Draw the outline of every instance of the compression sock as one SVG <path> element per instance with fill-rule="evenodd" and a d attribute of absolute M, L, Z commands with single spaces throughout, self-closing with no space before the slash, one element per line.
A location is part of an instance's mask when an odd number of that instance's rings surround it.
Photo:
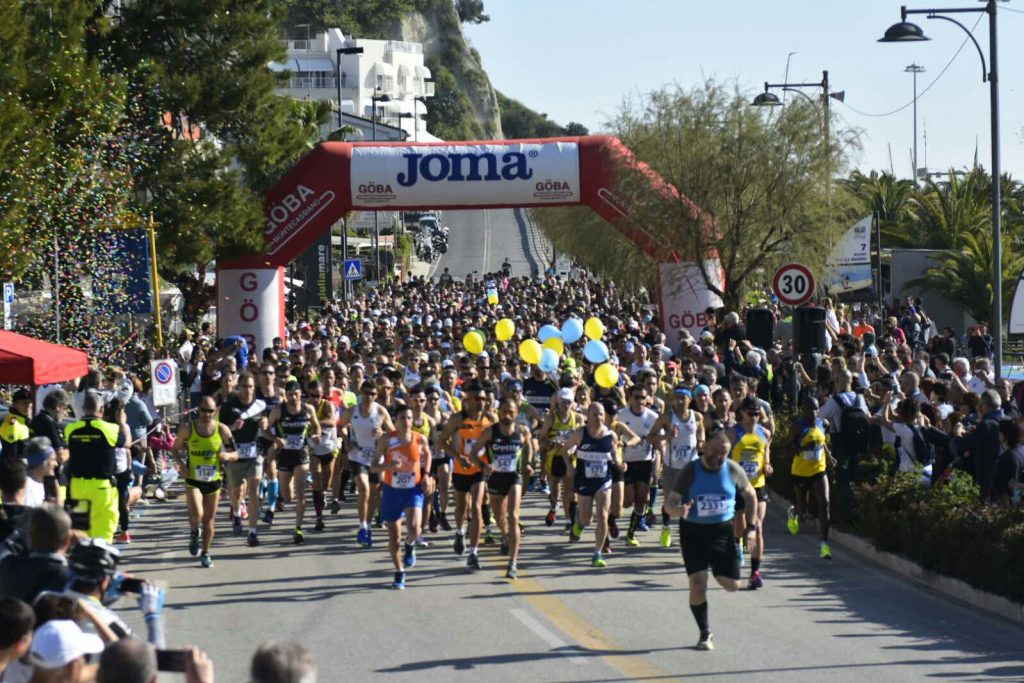
<path fill-rule="evenodd" d="M 322 516 L 325 501 L 325 497 L 324 492 L 320 491 L 314 491 L 312 496 L 313 498 L 314 507 L 316 516 Z"/>
<path fill-rule="evenodd" d="M 280 489 L 280 485 L 278 481 L 275 480 L 268 482 L 267 496 L 268 508 L 270 511 L 274 511 L 278 498 Z"/>
<path fill-rule="evenodd" d="M 704 602 L 698 605 L 691 604 L 690 608 L 702 636 L 709 633 L 708 614 L 708 604 L 706 600 Z"/>
<path fill-rule="evenodd" d="M 482 518 L 484 526 L 490 526 L 491 522 L 491 512 L 489 504 L 485 502 L 482 506 Z"/>
<path fill-rule="evenodd" d="M 570 503 L 570 507 L 569 511 L 571 520 L 575 522 L 578 507 L 578 503 L 574 501 Z"/>
<path fill-rule="evenodd" d="M 630 516 L 630 521 L 627 533 L 627 537 L 633 538 L 640 520 L 640 514 L 634 509 Z"/>
<path fill-rule="evenodd" d="M 760 558 L 752 557 L 750 563 L 751 561 L 751 570 L 755 572 L 759 571 L 761 560 Z"/>
<path fill-rule="evenodd" d="M 663 506 L 661 512 L 663 527 L 668 528 L 670 525 L 670 521 L 671 517 Z"/>

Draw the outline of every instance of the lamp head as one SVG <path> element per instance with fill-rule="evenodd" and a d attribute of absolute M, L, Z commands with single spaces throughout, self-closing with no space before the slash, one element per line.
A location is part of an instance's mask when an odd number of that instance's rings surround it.
<path fill-rule="evenodd" d="M 781 106 L 782 103 L 777 96 L 773 93 L 765 91 L 756 96 L 751 103 L 751 106 L 768 107 Z"/>
<path fill-rule="evenodd" d="M 931 40 L 924 33 L 919 25 L 904 20 L 890 26 L 886 31 L 884 35 L 878 42 L 888 43 L 901 42 L 917 42 Z"/>

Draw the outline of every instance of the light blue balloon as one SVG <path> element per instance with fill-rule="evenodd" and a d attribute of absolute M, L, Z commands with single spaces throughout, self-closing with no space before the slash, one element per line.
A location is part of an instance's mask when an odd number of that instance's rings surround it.
<path fill-rule="evenodd" d="M 584 348 L 584 356 L 590 363 L 597 364 L 603 363 L 609 360 L 609 351 L 607 346 L 603 341 L 597 340 L 589 340 Z"/>
<path fill-rule="evenodd" d="M 584 331 L 583 322 L 576 318 L 568 318 L 563 324 L 561 330 L 562 339 L 565 344 L 572 344 L 579 340 L 583 335 Z"/>
<path fill-rule="evenodd" d="M 552 349 L 547 348 L 542 351 L 541 359 L 537 366 L 543 371 L 547 373 L 553 372 L 558 368 L 559 360 L 559 354 Z"/>
<path fill-rule="evenodd" d="M 553 325 L 547 324 L 540 328 L 537 337 L 541 344 L 554 337 L 560 337 L 561 333 L 559 329 Z"/>

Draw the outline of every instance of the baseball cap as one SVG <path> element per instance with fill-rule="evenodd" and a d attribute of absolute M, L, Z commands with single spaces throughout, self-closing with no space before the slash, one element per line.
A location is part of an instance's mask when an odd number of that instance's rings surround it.
<path fill-rule="evenodd" d="M 32 401 L 33 399 L 32 393 L 26 388 L 20 388 L 16 391 L 15 391 L 12 397 L 12 402 L 23 401 Z"/>
<path fill-rule="evenodd" d="M 635 344 L 631 341 L 627 341 L 624 346 L 624 350 L 626 353 L 630 353 L 634 352 L 635 348 Z"/>
<path fill-rule="evenodd" d="M 508 382 L 508 391 L 519 391 L 523 389 L 523 383 L 517 379 L 512 381 Z"/>
<path fill-rule="evenodd" d="M 567 387 L 563 387 L 557 392 L 557 396 L 559 400 L 566 401 L 574 401 L 574 395 L 572 389 Z"/>
<path fill-rule="evenodd" d="M 97 635 L 84 633 L 73 620 L 57 619 L 45 623 L 36 630 L 33 636 L 30 652 L 30 659 L 35 666 L 46 669 L 57 669 L 87 654 L 96 654 L 102 652 L 104 648 L 103 642 Z"/>
<path fill-rule="evenodd" d="M 449 359 L 445 359 L 442 363 L 442 368 L 454 368 L 455 364 L 453 360 Z"/>
<path fill-rule="evenodd" d="M 693 391 L 694 396 L 703 394 L 706 395 L 710 395 L 710 390 L 708 386 L 703 384 L 698 384 Z"/>

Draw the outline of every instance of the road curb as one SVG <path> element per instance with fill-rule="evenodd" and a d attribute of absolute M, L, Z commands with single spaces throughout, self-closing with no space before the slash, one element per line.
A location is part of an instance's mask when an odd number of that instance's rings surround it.
<path fill-rule="evenodd" d="M 924 568 L 914 562 L 893 553 L 879 550 L 872 545 L 870 541 L 856 535 L 831 529 L 828 535 L 831 542 L 861 557 L 931 590 L 942 594 L 1020 625 L 1024 625 L 1024 604 L 1014 602 L 1008 599 L 976 588 L 962 581 Z M 781 496 L 772 499 L 772 505 L 786 516 L 790 502 Z"/>

